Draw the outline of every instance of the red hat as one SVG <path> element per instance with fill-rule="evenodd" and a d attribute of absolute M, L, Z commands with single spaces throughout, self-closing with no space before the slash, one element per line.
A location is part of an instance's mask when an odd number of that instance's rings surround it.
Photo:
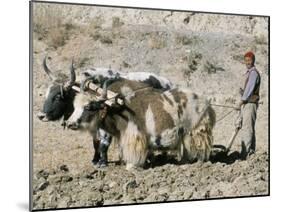
<path fill-rule="evenodd" d="M 249 57 L 252 58 L 254 64 L 255 60 L 255 56 L 253 52 L 250 51 L 248 52 L 244 55 L 244 59 L 245 57 Z"/>

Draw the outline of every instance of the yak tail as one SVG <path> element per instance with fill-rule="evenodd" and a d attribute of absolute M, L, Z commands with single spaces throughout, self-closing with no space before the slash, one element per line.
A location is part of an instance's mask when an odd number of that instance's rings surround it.
<path fill-rule="evenodd" d="M 144 164 L 146 160 L 148 152 L 148 143 L 145 135 L 139 131 L 137 127 L 133 122 L 129 122 L 127 127 L 126 129 L 121 135 L 120 143 L 122 151 L 122 155 L 123 159 L 127 165 L 126 168 L 129 169 L 135 167 L 142 167 Z"/>
<path fill-rule="evenodd" d="M 202 125 L 197 128 L 193 130 L 192 130 L 190 134 L 185 135 L 184 140 L 184 144 L 187 155 L 186 153 L 187 160 L 192 162 L 196 160 L 202 161 L 206 161 L 209 160 L 210 155 L 212 148 L 213 143 L 213 139 L 212 130 L 206 125 Z"/>
<path fill-rule="evenodd" d="M 209 160 L 213 144 L 213 135 L 212 130 L 214 126 L 215 122 L 215 113 L 213 109 L 211 108 L 209 104 L 208 103 L 200 115 L 199 119 L 193 126 L 193 127 L 190 132 L 185 135 L 184 138 L 184 144 L 186 152 L 186 156 L 189 161 L 193 161 L 197 160 L 201 161 L 205 161 Z"/>

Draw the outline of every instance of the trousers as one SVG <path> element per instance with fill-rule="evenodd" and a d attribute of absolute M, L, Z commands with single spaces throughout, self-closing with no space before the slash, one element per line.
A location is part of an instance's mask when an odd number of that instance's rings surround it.
<path fill-rule="evenodd" d="M 242 140 L 241 144 L 242 146 L 242 151 L 244 151 L 247 155 L 255 152 L 256 148 L 256 144 L 255 127 L 256 120 L 257 114 L 257 107 L 258 107 L 256 103 L 246 103 L 242 109 L 242 123 L 241 136 Z"/>

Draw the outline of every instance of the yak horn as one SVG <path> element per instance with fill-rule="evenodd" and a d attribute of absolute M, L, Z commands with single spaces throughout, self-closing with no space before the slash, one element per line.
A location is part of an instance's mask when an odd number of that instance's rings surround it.
<path fill-rule="evenodd" d="M 46 63 L 47 57 L 46 55 L 43 61 L 43 66 L 44 70 L 49 77 L 52 81 L 55 81 L 55 78 L 52 73 L 48 67 Z"/>
<path fill-rule="evenodd" d="M 76 75 L 75 72 L 73 59 L 72 58 L 71 68 L 70 66 L 71 80 L 71 84 L 74 84 L 76 79 Z"/>
<path fill-rule="evenodd" d="M 70 68 L 70 80 L 66 83 L 65 88 L 70 88 L 74 85 L 76 80 L 76 76 L 74 67 L 73 63 L 74 65 L 73 58 L 72 61 Z"/>

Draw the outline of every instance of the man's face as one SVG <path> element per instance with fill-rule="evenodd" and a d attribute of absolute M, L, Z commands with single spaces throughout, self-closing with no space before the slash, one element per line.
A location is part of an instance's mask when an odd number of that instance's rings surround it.
<path fill-rule="evenodd" d="M 244 59 L 246 67 L 249 69 L 253 66 L 253 59 L 250 57 L 245 57 Z"/>

